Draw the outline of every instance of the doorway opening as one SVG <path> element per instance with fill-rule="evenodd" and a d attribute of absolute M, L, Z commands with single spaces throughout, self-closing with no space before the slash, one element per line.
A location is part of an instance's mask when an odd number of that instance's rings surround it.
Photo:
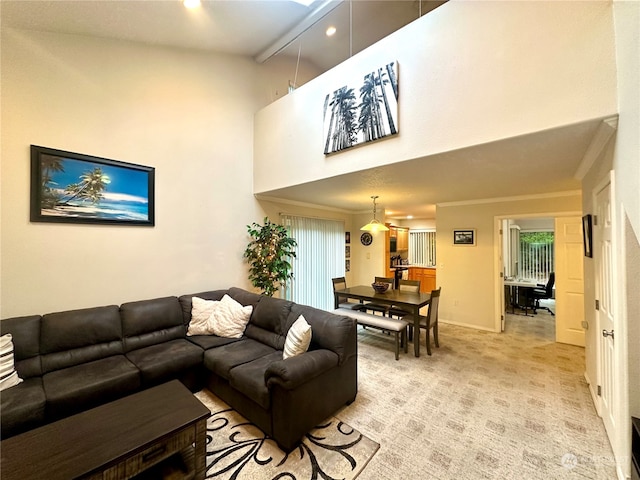
<path fill-rule="evenodd" d="M 501 219 L 502 242 L 501 247 L 504 299 L 502 330 L 509 335 L 525 336 L 539 340 L 555 342 L 555 226 L 553 217 L 515 217 Z"/>

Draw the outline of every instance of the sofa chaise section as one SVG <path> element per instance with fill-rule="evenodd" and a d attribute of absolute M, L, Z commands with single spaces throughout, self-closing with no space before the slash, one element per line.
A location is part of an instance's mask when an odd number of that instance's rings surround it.
<path fill-rule="evenodd" d="M 354 400 L 357 392 L 357 345 L 354 320 L 309 307 L 302 307 L 290 301 L 262 296 L 236 288 L 230 288 L 229 295 L 243 305 L 252 305 L 254 309 L 241 341 L 205 351 L 204 364 L 208 372 L 207 383 L 208 388 L 274 439 L 283 450 L 290 451 L 298 444 L 305 433 L 328 417 L 345 404 Z M 282 353 L 289 329 L 301 314 L 312 327 L 312 340 L 308 352 L 283 360 Z"/>

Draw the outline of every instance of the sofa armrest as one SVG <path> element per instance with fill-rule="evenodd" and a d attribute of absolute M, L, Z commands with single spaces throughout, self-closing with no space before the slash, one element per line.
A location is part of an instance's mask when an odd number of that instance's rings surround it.
<path fill-rule="evenodd" d="M 283 360 L 275 361 L 269 366 L 265 372 L 265 380 L 269 388 L 273 385 L 280 385 L 283 389 L 291 390 L 303 384 L 329 370 L 338 366 L 338 355 L 330 350 L 322 349 L 305 352 L 305 353 Z"/>

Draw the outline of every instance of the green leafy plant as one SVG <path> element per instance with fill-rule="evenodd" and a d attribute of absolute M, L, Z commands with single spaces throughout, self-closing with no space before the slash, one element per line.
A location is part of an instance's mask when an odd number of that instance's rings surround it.
<path fill-rule="evenodd" d="M 252 239 L 245 250 L 244 255 L 250 267 L 249 272 L 249 278 L 254 287 L 258 288 L 266 295 L 271 296 L 279 290 L 279 286 L 284 286 L 286 281 L 293 278 L 291 259 L 295 257 L 296 240 L 289 236 L 285 227 L 271 222 L 265 216 L 264 225 L 254 223 L 247 226 L 248 232 Z"/>

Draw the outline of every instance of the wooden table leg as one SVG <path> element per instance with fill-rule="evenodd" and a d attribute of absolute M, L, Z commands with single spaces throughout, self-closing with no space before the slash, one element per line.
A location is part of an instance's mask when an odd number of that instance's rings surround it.
<path fill-rule="evenodd" d="M 196 428 L 194 460 L 195 473 L 194 478 L 198 480 L 202 480 L 205 478 L 206 468 L 206 440 L 207 424 L 206 419 L 196 422 Z"/>
<path fill-rule="evenodd" d="M 418 306 L 414 309 L 413 316 L 414 320 L 413 325 L 413 333 L 414 353 L 416 357 L 420 357 L 420 320 L 419 315 L 420 315 Z"/>

